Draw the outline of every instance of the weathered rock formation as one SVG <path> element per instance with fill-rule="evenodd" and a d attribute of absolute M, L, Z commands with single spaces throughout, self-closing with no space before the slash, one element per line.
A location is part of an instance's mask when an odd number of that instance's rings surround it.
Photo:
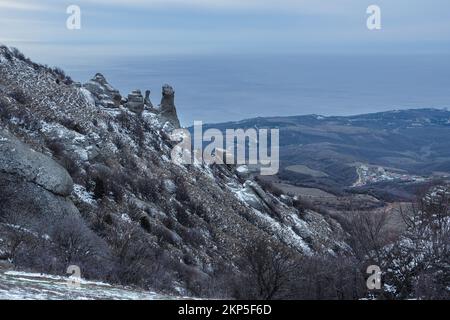
<path fill-rule="evenodd" d="M 128 100 L 125 106 L 127 108 L 131 111 L 138 114 L 142 113 L 144 109 L 144 99 L 140 90 L 133 90 L 128 96 Z"/>
<path fill-rule="evenodd" d="M 119 91 L 111 86 L 107 81 L 103 75 L 98 72 L 93 79 L 83 85 L 83 87 L 89 91 L 93 96 L 96 105 L 100 107 L 111 108 L 117 108 L 120 106 L 122 98 Z"/>
<path fill-rule="evenodd" d="M 152 108 L 153 110 L 153 104 L 151 103 L 150 96 L 151 92 L 150 90 L 146 90 L 145 95 L 144 101 L 145 107 L 151 110 Z"/>
<path fill-rule="evenodd" d="M 162 98 L 160 106 L 160 115 L 166 120 L 172 123 L 172 124 L 175 128 L 179 128 L 180 127 L 180 123 L 178 118 L 176 109 L 174 101 L 175 99 L 175 92 L 173 88 L 169 85 L 165 84 L 162 88 Z"/>

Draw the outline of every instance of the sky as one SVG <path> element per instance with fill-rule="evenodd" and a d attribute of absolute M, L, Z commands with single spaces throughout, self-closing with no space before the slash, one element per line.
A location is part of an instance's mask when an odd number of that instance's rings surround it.
<path fill-rule="evenodd" d="M 450 62 L 450 0 L 0 0 L 0 44 L 17 47 L 27 56 L 39 63 L 61 67 L 77 81 L 85 82 L 96 72 L 102 72 L 112 84 L 125 94 L 135 88 L 156 90 L 164 83 L 170 83 L 176 88 L 178 109 L 181 120 L 186 124 L 196 120 L 219 122 L 256 116 L 289 115 L 316 113 L 327 115 L 343 115 L 388 110 L 393 108 L 448 107 L 450 102 Z M 369 30 L 366 23 L 369 16 L 366 8 L 375 4 L 381 9 L 381 30 Z M 74 5 L 81 9 L 81 29 L 69 30 L 65 24 L 69 16 L 67 8 Z M 158 101 L 158 92 L 151 96 Z"/>
<path fill-rule="evenodd" d="M 0 0 L 0 43 L 16 47 L 35 60 L 53 65 L 65 60 L 93 61 L 102 57 L 146 56 L 150 55 L 235 54 L 330 53 L 349 54 L 362 53 L 379 54 L 450 53 L 450 1 L 446 0 L 222 0 L 6 0 Z M 375 4 L 381 8 L 382 30 L 370 31 L 366 28 L 367 6 Z M 67 15 L 66 10 L 69 5 L 78 5 L 81 10 L 81 30 L 67 30 L 66 25 Z"/>

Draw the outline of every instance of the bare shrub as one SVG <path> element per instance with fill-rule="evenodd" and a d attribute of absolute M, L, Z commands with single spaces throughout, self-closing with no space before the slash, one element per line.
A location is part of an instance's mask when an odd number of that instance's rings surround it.
<path fill-rule="evenodd" d="M 315 205 L 310 201 L 302 197 L 295 197 L 293 201 L 293 206 L 301 213 L 303 213 L 308 210 L 315 211 Z"/>
<path fill-rule="evenodd" d="M 68 118 L 65 118 L 61 120 L 61 124 L 68 129 L 84 135 L 87 134 L 87 133 L 84 127 L 83 126 L 72 119 Z"/>
<path fill-rule="evenodd" d="M 181 240 L 177 233 L 167 228 L 166 226 L 162 225 L 152 225 L 152 228 L 151 233 L 157 236 L 160 245 L 163 245 L 170 244 L 175 246 L 180 244 Z"/>
<path fill-rule="evenodd" d="M 184 283 L 186 288 L 192 296 L 203 296 L 205 293 L 205 289 L 210 285 L 211 281 L 210 277 L 198 267 L 193 265 L 188 265 L 180 262 L 177 266 L 177 271 Z"/>
<path fill-rule="evenodd" d="M 57 157 L 61 156 L 65 151 L 65 147 L 63 143 L 60 141 L 56 139 L 51 139 L 53 140 L 47 140 L 46 143 L 47 147 L 51 150 L 54 156 Z"/>
<path fill-rule="evenodd" d="M 337 256 L 321 256 L 303 257 L 296 277 L 292 284 L 292 289 L 290 298 L 304 300 L 356 300 L 367 296 L 367 291 L 365 275 L 359 265 L 357 260 L 351 257 Z"/>
<path fill-rule="evenodd" d="M 148 217 L 146 216 L 142 216 L 139 220 L 141 227 L 148 232 L 151 232 L 152 230 L 152 226 L 150 221 Z"/>
<path fill-rule="evenodd" d="M 153 248 L 149 243 L 145 241 L 146 238 L 144 232 L 137 228 L 133 227 L 118 233 L 115 233 L 113 238 L 110 242 L 115 260 L 115 277 L 121 283 L 126 285 L 133 284 L 148 287 L 154 289 L 167 290 L 170 284 L 170 279 L 173 279 L 173 274 L 171 274 L 171 263 L 165 253 L 160 249 Z"/>
<path fill-rule="evenodd" d="M 27 59 L 23 53 L 21 52 L 20 51 L 18 48 L 13 47 L 9 49 L 11 50 L 10 51 L 13 56 L 20 60 L 24 61 L 28 60 Z"/>
<path fill-rule="evenodd" d="M 284 194 L 283 190 L 277 187 L 271 182 L 257 176 L 255 179 L 258 183 L 263 189 L 263 190 L 276 196 L 279 197 Z"/>
<path fill-rule="evenodd" d="M 95 167 L 91 167 L 89 171 L 89 175 L 91 178 L 90 183 L 88 183 L 88 191 L 92 191 L 94 195 L 94 198 L 98 200 L 104 197 L 111 197 L 117 202 L 122 202 L 124 198 L 125 193 L 123 187 L 123 182 L 121 173 L 115 173 L 105 166 L 100 165 Z"/>
<path fill-rule="evenodd" d="M 377 265 L 381 265 L 382 261 L 382 249 L 388 244 L 390 237 L 388 226 L 388 212 L 384 210 L 382 211 L 358 211 L 350 213 L 346 222 L 345 228 L 350 235 L 349 242 L 357 257 L 362 261 L 367 260 L 372 262 Z"/>
<path fill-rule="evenodd" d="M 138 144 L 141 148 L 142 149 L 145 145 L 145 132 L 141 122 L 137 122 L 135 126 L 132 128 L 132 132 L 133 136 L 138 143 Z"/>
<path fill-rule="evenodd" d="M 180 179 L 177 179 L 175 183 L 176 183 L 177 186 L 176 191 L 176 199 L 181 202 L 185 202 L 189 201 L 189 191 L 187 185 L 187 184 L 184 180 Z"/>
<path fill-rule="evenodd" d="M 136 183 L 136 188 L 139 194 L 140 194 L 146 199 L 153 202 L 157 201 L 161 194 L 161 186 L 160 181 L 157 180 L 157 179 L 146 177 L 142 178 L 139 178 Z"/>
<path fill-rule="evenodd" d="M 78 182 L 82 181 L 81 172 L 82 171 L 80 166 L 71 154 L 68 152 L 66 150 L 64 143 L 56 139 L 46 141 L 46 145 L 52 152 L 58 163 L 64 167 L 74 180 Z"/>
<path fill-rule="evenodd" d="M 131 116 L 125 111 L 121 111 L 116 117 L 117 122 L 124 128 L 130 131 L 132 124 Z"/>
<path fill-rule="evenodd" d="M 7 60 L 11 62 L 13 58 L 12 54 L 11 54 L 9 49 L 7 49 L 9 48 L 3 45 L 2 46 L 1 44 L 0 49 L 2 49 L 3 53 Z"/>
<path fill-rule="evenodd" d="M 67 171 L 71 176 L 75 180 L 80 181 L 81 168 L 77 161 L 71 157 L 69 153 L 64 153 L 59 156 L 58 161 Z"/>
<path fill-rule="evenodd" d="M 0 97 L 0 119 L 5 120 L 10 120 L 12 115 L 11 106 L 7 100 L 2 97 Z"/>
<path fill-rule="evenodd" d="M 60 216 L 52 219 L 52 223 L 49 227 L 47 232 L 52 242 L 55 246 L 55 251 L 57 256 L 63 265 L 63 273 L 68 266 L 73 264 L 81 267 L 85 276 L 94 277 L 105 277 L 97 272 L 106 271 L 98 265 L 108 257 L 108 250 L 106 244 L 91 231 L 86 226 L 79 216 Z"/>
<path fill-rule="evenodd" d="M 241 271 L 241 275 L 234 281 L 234 297 L 238 299 L 251 299 L 264 300 L 281 299 L 286 298 L 289 294 L 291 282 L 295 277 L 299 264 L 298 257 L 288 248 L 281 245 L 262 238 L 253 239 L 250 244 L 243 248 L 239 263 Z"/>
<path fill-rule="evenodd" d="M 27 97 L 25 93 L 19 88 L 17 88 L 13 90 L 9 95 L 19 103 L 24 105 L 25 104 L 29 103 L 30 101 L 29 97 Z"/>
<path fill-rule="evenodd" d="M 205 239 L 202 233 L 201 229 L 195 228 L 188 228 L 182 227 L 177 229 L 177 233 L 181 236 L 186 243 L 191 245 L 195 247 L 199 247 L 206 244 Z"/>
<path fill-rule="evenodd" d="M 64 79 L 66 76 L 65 71 L 62 69 L 58 67 L 54 67 L 52 70 L 53 73 L 58 76 L 62 79 Z"/>
<path fill-rule="evenodd" d="M 179 223 L 184 226 L 190 228 L 194 227 L 195 225 L 195 220 L 194 222 L 190 215 L 183 206 L 176 204 L 175 208 L 176 212 L 176 217 Z"/>

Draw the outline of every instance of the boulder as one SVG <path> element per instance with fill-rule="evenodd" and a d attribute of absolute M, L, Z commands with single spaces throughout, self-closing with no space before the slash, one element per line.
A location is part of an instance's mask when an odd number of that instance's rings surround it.
<path fill-rule="evenodd" d="M 41 186 L 35 183 L 22 180 L 19 176 L 12 174 L 0 173 L 0 197 L 1 201 L 0 216 L 13 216 L 20 220 L 20 216 L 25 219 L 28 217 L 51 216 L 58 216 L 79 215 L 79 212 L 75 205 L 67 198 L 53 193 L 45 189 Z"/>
<path fill-rule="evenodd" d="M 16 176 L 18 179 L 36 184 L 54 194 L 64 196 L 70 195 L 73 189 L 73 180 L 65 169 L 46 155 L 36 152 L 9 133 L 0 129 L 0 172 Z"/>

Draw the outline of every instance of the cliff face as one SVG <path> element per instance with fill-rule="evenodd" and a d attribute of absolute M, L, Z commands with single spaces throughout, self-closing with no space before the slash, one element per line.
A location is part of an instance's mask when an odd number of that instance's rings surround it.
<path fill-rule="evenodd" d="M 153 108 L 147 92 L 145 99 L 138 90 L 124 98 L 100 73 L 84 85 L 73 83 L 63 72 L 38 65 L 5 47 L 0 47 L 0 259 L 5 263 L 39 272 L 64 274 L 69 265 L 79 265 L 84 277 L 190 294 L 195 293 L 200 283 L 207 283 L 223 270 L 239 272 L 236 260 L 242 247 L 258 238 L 266 238 L 303 255 L 347 251 L 342 229 L 336 221 L 310 210 L 302 211 L 293 206 L 293 198 L 276 196 L 262 189 L 256 182 L 229 166 L 179 165 L 169 160 L 173 143 L 169 138 L 171 130 L 179 126 L 174 100 L 174 89 L 164 85 L 161 108 Z"/>

